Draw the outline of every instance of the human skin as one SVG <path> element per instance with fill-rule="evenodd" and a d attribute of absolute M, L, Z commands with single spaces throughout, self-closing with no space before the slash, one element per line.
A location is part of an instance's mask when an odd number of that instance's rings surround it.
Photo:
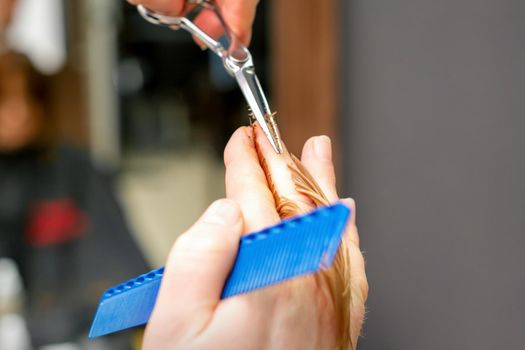
<path fill-rule="evenodd" d="M 235 35 L 244 45 L 248 46 L 250 42 L 253 23 L 257 5 L 260 0 L 216 0 L 215 2 L 221 11 L 225 21 Z M 179 16 L 183 15 L 191 9 L 191 5 L 188 5 L 186 1 L 182 0 L 128 0 L 128 2 L 134 5 L 141 4 L 149 9 L 162 14 L 173 16 Z M 211 11 L 204 10 L 195 18 L 194 23 L 212 37 L 217 39 L 224 34 L 224 29 L 216 17 Z"/>
<path fill-rule="evenodd" d="M 16 0 L 0 0 L 0 37 L 1 37 L 9 24 L 9 23 L 11 19 L 14 8 L 16 4 Z"/>
<path fill-rule="evenodd" d="M 221 291 L 235 258 L 240 236 L 277 223 L 280 219 L 254 147 L 252 129 L 243 127 L 236 131 L 227 145 L 224 158 L 226 167 L 226 198 L 214 203 L 195 225 L 177 239 L 168 258 L 164 280 L 159 293 L 157 303 L 145 333 L 143 349 L 151 349 L 335 349 L 335 338 L 334 311 L 328 296 L 312 276 L 297 279 L 247 294 L 220 300 Z M 352 304 L 350 308 L 351 332 L 354 346 L 359 335 L 364 315 L 364 305 L 368 291 L 363 258 L 359 248 L 359 239 L 355 223 L 355 205 L 351 199 L 344 199 L 343 203 L 352 208 L 353 215 L 346 229 L 345 238 L 349 242 L 350 255 Z M 329 139 L 325 136 L 311 138 L 305 144 L 301 158 L 302 162 L 331 201 L 338 201 Z"/>
<path fill-rule="evenodd" d="M 30 95 L 27 80 L 22 70 L 7 66 L 3 69 L 0 69 L 0 108 L 0 152 L 5 153 L 11 153 L 23 148 L 32 143 L 40 132 L 42 116 L 42 109 L 34 100 Z"/>

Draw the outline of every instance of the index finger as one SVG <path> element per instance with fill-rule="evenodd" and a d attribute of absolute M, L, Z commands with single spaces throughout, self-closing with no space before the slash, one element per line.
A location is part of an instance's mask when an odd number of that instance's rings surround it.
<path fill-rule="evenodd" d="M 245 233 L 256 231 L 272 225 L 280 221 L 280 219 L 275 208 L 275 204 L 273 196 L 267 185 L 266 177 L 260 165 L 259 160 L 253 144 L 253 135 L 251 127 L 240 127 L 232 136 L 225 149 L 224 156 L 224 160 L 226 168 L 226 175 L 225 179 L 226 187 L 226 194 L 227 198 L 235 200 L 240 206 L 243 214 L 245 227 Z"/>

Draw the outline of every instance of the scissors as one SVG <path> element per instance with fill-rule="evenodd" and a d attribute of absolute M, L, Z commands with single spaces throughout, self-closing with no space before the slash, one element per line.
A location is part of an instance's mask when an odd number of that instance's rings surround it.
<path fill-rule="evenodd" d="M 211 37 L 192 22 L 189 18 L 182 16 L 179 17 L 162 15 L 154 12 L 141 5 L 137 6 L 138 11 L 142 17 L 151 23 L 167 27 L 174 30 L 183 29 L 187 31 L 202 42 L 215 54 L 220 57 L 227 72 L 235 78 L 247 102 L 252 115 L 260 126 L 276 153 L 281 154 L 283 150 L 279 131 L 262 88 L 256 75 L 253 62 L 252 57 L 249 51 L 235 36 L 228 26 L 215 3 L 211 0 L 187 0 L 188 3 L 195 5 L 197 10 L 208 9 L 214 12 L 224 29 L 228 44 L 227 49 L 219 42 Z"/>

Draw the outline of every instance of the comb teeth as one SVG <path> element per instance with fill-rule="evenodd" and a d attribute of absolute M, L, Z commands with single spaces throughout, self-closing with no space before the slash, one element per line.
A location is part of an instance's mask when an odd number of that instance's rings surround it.
<path fill-rule="evenodd" d="M 240 240 L 238 255 L 223 290 L 221 298 L 226 298 L 276 284 L 295 277 L 317 272 L 321 268 L 327 268 L 333 263 L 350 211 L 344 204 L 336 204 L 331 206 L 320 208 L 308 214 L 288 219 L 272 227 L 244 236 Z M 89 335 L 92 338 L 147 323 L 153 310 L 163 274 L 165 268 L 159 268 L 107 290 L 102 296 Z"/>
<path fill-rule="evenodd" d="M 291 278 L 316 272 L 323 267 L 329 267 L 332 263 L 336 253 L 349 211 L 344 205 L 335 205 L 316 210 L 309 214 L 285 220 L 275 226 L 242 237 L 238 254 L 236 261 L 222 292 L 222 299 L 278 283 Z M 345 220 L 340 219 L 345 216 Z"/>
<path fill-rule="evenodd" d="M 152 283 L 162 278 L 164 270 L 164 266 L 148 273 L 135 278 L 114 287 L 107 290 L 102 296 L 102 300 L 110 298 L 130 289 L 133 289 L 146 284 Z"/>

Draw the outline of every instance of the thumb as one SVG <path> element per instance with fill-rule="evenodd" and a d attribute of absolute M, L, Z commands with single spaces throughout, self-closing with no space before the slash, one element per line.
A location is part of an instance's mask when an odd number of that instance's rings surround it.
<path fill-rule="evenodd" d="M 236 258 L 239 242 L 243 229 L 242 215 L 239 206 L 234 200 L 220 199 L 213 203 L 192 227 L 178 238 L 170 253 L 151 322 L 157 323 L 173 336 L 181 332 L 186 336 L 199 333 L 208 322 L 218 302 L 225 282 Z"/>

